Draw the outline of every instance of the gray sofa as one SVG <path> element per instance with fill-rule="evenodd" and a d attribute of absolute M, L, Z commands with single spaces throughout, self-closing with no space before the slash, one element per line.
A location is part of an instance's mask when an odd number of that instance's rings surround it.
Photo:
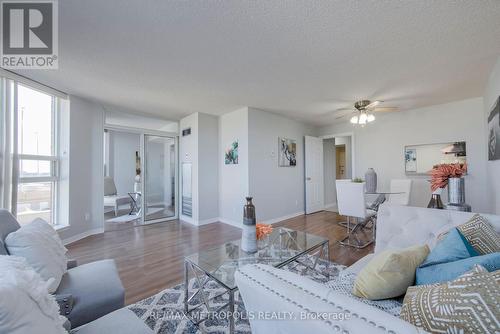
<path fill-rule="evenodd" d="M 63 277 L 55 295 L 74 302 L 70 312 L 62 312 L 68 319 L 72 328 L 80 327 L 77 333 L 105 333 L 114 332 L 118 329 L 120 333 L 150 333 L 149 328 L 128 309 L 121 309 L 124 305 L 124 295 L 125 291 L 121 282 L 114 260 L 102 260 L 78 266 L 75 261 L 68 261 L 68 271 Z M 10 255 L 5 245 L 5 239 L 9 233 L 16 231 L 20 226 L 13 215 L 6 210 L 0 208 L 0 255 Z"/>

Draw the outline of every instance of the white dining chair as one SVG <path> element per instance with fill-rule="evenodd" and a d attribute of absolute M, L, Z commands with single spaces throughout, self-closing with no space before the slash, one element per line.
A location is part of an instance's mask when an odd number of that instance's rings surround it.
<path fill-rule="evenodd" d="M 348 182 L 336 180 L 337 200 L 339 214 L 347 217 L 347 231 L 348 235 L 342 240 L 339 242 L 343 245 L 358 248 L 364 248 L 373 243 L 375 231 L 375 220 L 373 219 L 376 215 L 375 211 L 366 208 L 365 197 L 365 183 Z M 358 239 L 358 234 L 363 229 L 367 228 L 367 223 L 371 221 L 372 223 L 372 229 L 373 231 L 371 239 L 363 243 Z M 357 241 L 354 243 L 350 242 L 352 236 Z M 351 223 L 354 226 L 351 230 Z"/>
<path fill-rule="evenodd" d="M 401 205 L 405 206 L 409 205 L 410 199 L 410 195 L 412 187 L 412 179 L 392 179 L 390 185 L 390 192 L 395 194 L 390 194 L 388 199 L 388 203 L 396 205 Z"/>

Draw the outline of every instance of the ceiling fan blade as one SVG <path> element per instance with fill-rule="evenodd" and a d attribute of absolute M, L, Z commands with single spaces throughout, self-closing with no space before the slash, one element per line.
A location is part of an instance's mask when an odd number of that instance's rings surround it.
<path fill-rule="evenodd" d="M 382 101 L 377 100 L 370 103 L 370 104 L 365 107 L 365 109 L 372 109 L 379 105 L 382 102 L 384 101 Z"/>
<path fill-rule="evenodd" d="M 399 108 L 397 107 L 377 107 L 379 108 L 375 108 L 371 111 L 375 112 L 380 113 L 399 112 Z"/>
<path fill-rule="evenodd" d="M 351 108 L 341 108 L 343 109 L 338 109 L 335 111 L 334 111 L 333 115 L 336 119 L 341 118 L 354 112 L 354 111 L 356 111 Z"/>

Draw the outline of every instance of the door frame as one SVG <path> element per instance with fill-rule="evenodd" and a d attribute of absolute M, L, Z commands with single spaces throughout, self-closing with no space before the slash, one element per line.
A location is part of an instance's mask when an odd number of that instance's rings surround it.
<path fill-rule="evenodd" d="M 180 185 L 179 178 L 179 133 L 168 132 L 139 128 L 107 124 L 104 121 L 103 126 L 103 132 L 106 130 L 124 132 L 138 134 L 140 138 L 141 171 L 145 173 L 145 136 L 148 135 L 173 138 L 175 142 L 175 156 L 176 160 L 175 167 L 175 215 L 171 217 L 155 219 L 147 222 L 149 223 L 145 225 L 145 215 L 141 213 L 140 222 L 141 226 L 157 223 L 175 220 L 179 219 L 179 189 Z M 145 182 L 141 179 L 141 191 L 144 195 L 145 186 Z M 145 204 L 144 196 L 142 196 L 142 201 L 141 206 Z M 102 168 L 102 179 L 104 179 L 104 168 Z M 102 165 L 104 166 L 104 161 L 102 161 Z M 104 221 L 103 223 L 103 229 L 104 227 Z"/>
<path fill-rule="evenodd" d="M 355 175 L 355 136 L 354 132 L 345 132 L 341 133 L 338 133 L 320 136 L 318 137 L 324 139 L 329 139 L 337 137 L 343 137 L 350 136 L 351 138 L 351 175 L 354 179 Z"/>
<path fill-rule="evenodd" d="M 306 215 L 315 213 L 324 210 L 325 206 L 324 199 L 324 163 L 323 150 L 324 140 L 322 137 L 310 136 L 304 136 L 304 176 L 303 181 L 304 179 L 304 212 Z M 323 189 L 322 194 L 322 202 L 319 210 L 314 210 L 308 211 L 308 185 L 307 162 L 307 138 L 311 138 L 315 140 L 317 139 L 321 141 L 321 152 L 322 150 L 321 158 L 322 162 L 321 163 L 321 173 L 319 173 L 322 180 L 321 185 Z"/>

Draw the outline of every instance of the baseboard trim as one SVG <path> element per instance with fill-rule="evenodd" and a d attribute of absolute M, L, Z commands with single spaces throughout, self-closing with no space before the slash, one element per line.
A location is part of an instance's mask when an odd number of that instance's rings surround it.
<path fill-rule="evenodd" d="M 197 225 L 197 224 L 193 218 L 191 217 L 186 216 L 181 214 L 179 218 L 179 220 L 193 225 Z"/>
<path fill-rule="evenodd" d="M 219 217 L 215 217 L 215 218 L 206 219 L 204 220 L 198 221 L 198 226 L 206 225 L 208 224 L 215 223 L 220 221 L 220 218 Z"/>
<path fill-rule="evenodd" d="M 300 211 L 292 214 L 280 217 L 262 221 L 259 223 L 266 224 L 274 224 L 279 222 L 297 217 L 305 214 L 305 212 L 304 211 Z"/>
<path fill-rule="evenodd" d="M 191 217 L 186 217 L 188 216 L 181 215 L 179 219 L 180 220 L 182 221 L 196 226 L 200 226 L 218 222 L 220 221 L 220 218 L 218 217 L 202 220 L 196 220 Z"/>
<path fill-rule="evenodd" d="M 69 244 L 77 241 L 87 237 L 93 235 L 104 233 L 104 228 L 95 228 L 73 236 L 63 239 L 62 241 L 64 245 L 68 245 Z"/>

